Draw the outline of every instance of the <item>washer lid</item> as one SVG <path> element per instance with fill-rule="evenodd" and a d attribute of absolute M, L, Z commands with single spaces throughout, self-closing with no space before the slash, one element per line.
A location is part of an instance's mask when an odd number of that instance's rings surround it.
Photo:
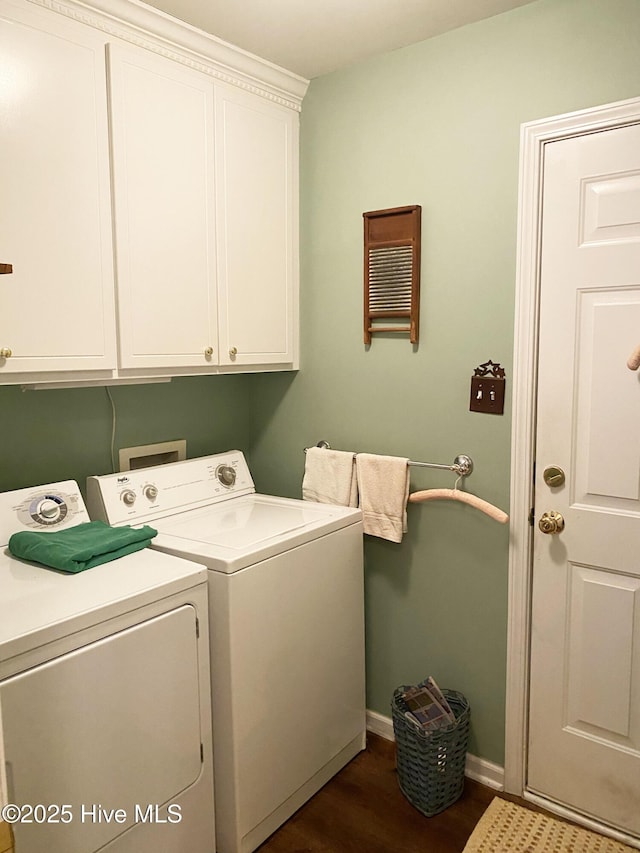
<path fill-rule="evenodd" d="M 327 513 L 305 504 L 284 505 L 259 497 L 239 499 L 217 506 L 182 514 L 166 521 L 157 523 L 157 527 L 161 532 L 204 543 L 237 550 L 251 549 L 268 539 L 284 536 L 305 526 L 327 520 Z"/>
<path fill-rule="evenodd" d="M 361 511 L 352 508 L 253 494 L 218 504 L 155 520 L 154 524 L 160 535 L 153 540 L 153 547 L 200 561 L 205 560 L 210 567 L 225 572 L 231 572 L 361 520 Z"/>

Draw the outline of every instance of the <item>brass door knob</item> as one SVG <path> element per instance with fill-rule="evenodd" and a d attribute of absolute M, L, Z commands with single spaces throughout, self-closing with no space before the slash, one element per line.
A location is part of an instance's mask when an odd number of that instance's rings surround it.
<path fill-rule="evenodd" d="M 11 357 L 12 355 L 12 350 L 9 348 L 0 348 L 0 358 L 6 359 Z"/>
<path fill-rule="evenodd" d="M 235 358 L 236 354 L 237 356 L 238 351 L 236 347 L 233 347 L 229 349 L 229 355 L 231 358 Z"/>
<path fill-rule="evenodd" d="M 210 358 L 213 354 L 213 347 L 205 347 L 204 354 L 206 358 Z"/>
<path fill-rule="evenodd" d="M 564 518 L 561 514 L 555 511 L 550 511 L 543 514 L 539 521 L 539 529 L 546 534 L 556 534 L 561 532 L 565 526 Z"/>

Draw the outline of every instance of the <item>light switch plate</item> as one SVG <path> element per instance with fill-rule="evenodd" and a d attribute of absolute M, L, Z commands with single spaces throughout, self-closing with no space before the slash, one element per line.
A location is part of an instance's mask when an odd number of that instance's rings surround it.
<path fill-rule="evenodd" d="M 472 377 L 471 387 L 470 411 L 497 414 L 503 414 L 504 408 L 505 380 L 503 380 L 486 377 Z"/>
<path fill-rule="evenodd" d="M 504 414 L 505 378 L 505 371 L 499 364 L 489 360 L 475 369 L 474 374 L 471 379 L 470 411 L 494 414 Z"/>

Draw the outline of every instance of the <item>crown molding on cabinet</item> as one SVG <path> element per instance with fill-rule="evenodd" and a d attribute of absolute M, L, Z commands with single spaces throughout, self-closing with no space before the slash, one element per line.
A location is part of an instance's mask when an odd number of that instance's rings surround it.
<path fill-rule="evenodd" d="M 88 3 L 74 0 L 29 0 L 32 4 L 46 8 L 128 42 L 152 51 L 217 79 L 244 89 L 290 109 L 300 111 L 303 98 L 309 85 L 309 81 L 278 66 L 136 0 L 92 0 Z"/>

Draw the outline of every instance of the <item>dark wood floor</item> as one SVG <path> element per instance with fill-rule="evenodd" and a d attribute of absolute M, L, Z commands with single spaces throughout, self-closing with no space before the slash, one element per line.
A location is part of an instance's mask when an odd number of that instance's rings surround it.
<path fill-rule="evenodd" d="M 429 818 L 425 817 L 406 800 L 398 787 L 395 769 L 395 744 L 370 733 L 367 748 L 356 757 L 259 848 L 259 853 L 397 853 L 460 853 L 475 825 L 497 792 L 467 778 L 462 798 L 439 815 Z"/>

